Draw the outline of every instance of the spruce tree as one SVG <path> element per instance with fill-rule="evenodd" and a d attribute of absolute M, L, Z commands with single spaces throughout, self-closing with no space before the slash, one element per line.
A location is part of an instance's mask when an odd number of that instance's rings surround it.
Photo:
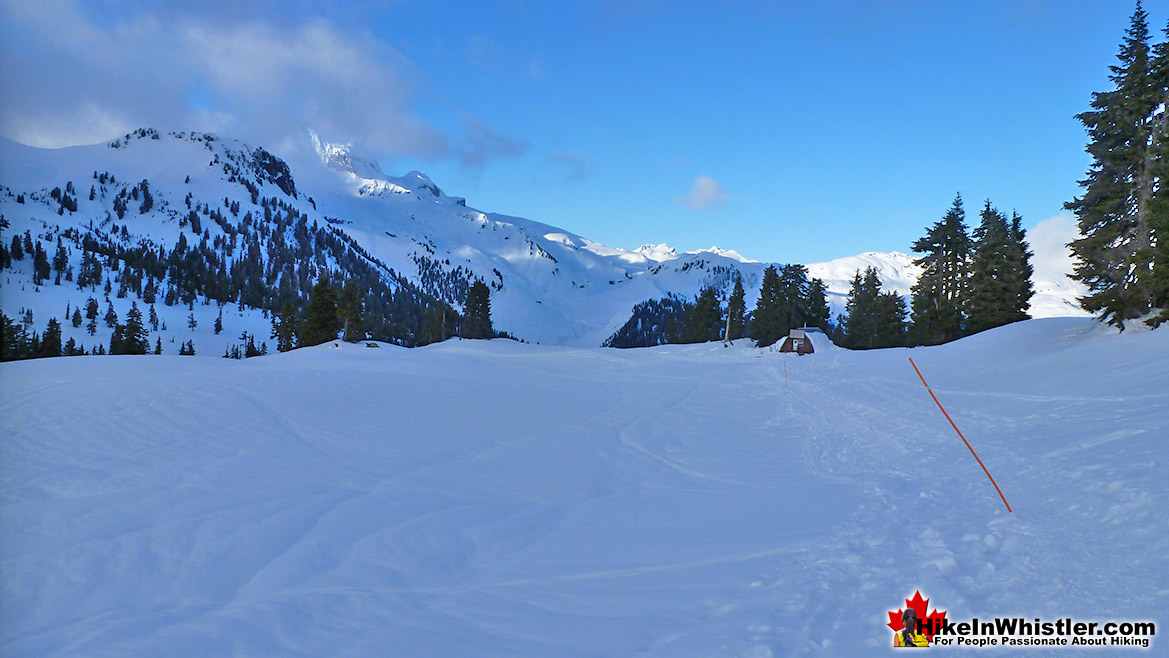
<path fill-rule="evenodd" d="M 1153 306 L 1161 311 L 1147 322 L 1155 327 L 1169 320 L 1169 20 L 1164 30 L 1164 40 L 1155 47 L 1150 76 L 1155 91 L 1161 99 L 1163 110 L 1154 115 L 1150 144 L 1150 177 L 1154 182 L 1154 190 L 1150 203 L 1150 228 L 1155 246 L 1152 252 L 1152 263 L 1149 284 Z"/>
<path fill-rule="evenodd" d="M 1085 193 L 1064 206 L 1075 214 L 1083 237 L 1070 243 L 1077 261 L 1072 277 L 1086 284 L 1090 292 L 1080 300 L 1082 308 L 1100 315 L 1100 319 L 1123 329 L 1126 321 L 1143 315 L 1153 308 L 1158 283 L 1154 274 L 1157 226 L 1164 221 L 1156 216 L 1157 155 L 1161 147 L 1154 141 L 1162 132 L 1158 124 L 1164 120 L 1154 116 L 1158 106 L 1166 102 L 1164 90 L 1151 72 L 1147 16 L 1139 1 L 1118 53 L 1118 64 L 1111 66 L 1112 91 L 1094 93 L 1090 110 L 1077 115 L 1090 137 L 1086 150 L 1093 159 L 1086 178 L 1079 182 Z"/>
<path fill-rule="evenodd" d="M 745 337 L 745 291 L 743 287 L 741 277 L 736 275 L 733 288 L 727 304 L 727 322 L 724 340 L 735 340 Z"/>
<path fill-rule="evenodd" d="M 877 299 L 880 292 L 879 280 L 875 269 L 868 266 L 863 276 L 859 270 L 854 274 L 845 308 L 846 315 L 842 325 L 842 335 L 841 346 L 853 349 L 867 349 L 874 346 L 877 331 L 876 320 Z"/>
<path fill-rule="evenodd" d="M 1032 278 L 1035 271 L 1030 259 L 1034 256 L 1026 239 L 1026 233 L 1021 224 L 1022 220 L 1018 213 L 1013 211 L 1010 228 L 1010 247 L 1009 252 L 1012 287 L 1014 294 L 1012 307 L 1015 314 L 1013 321 L 1025 320 L 1031 317 L 1027 312 L 1030 307 L 1030 301 L 1034 294 L 1034 289 Z"/>
<path fill-rule="evenodd" d="M 38 348 L 37 357 L 56 357 L 62 355 L 62 329 L 60 324 L 56 318 L 50 318 L 46 330 L 42 336 Z"/>
<path fill-rule="evenodd" d="M 0 355 L 0 359 L 5 361 L 14 360 L 22 357 L 23 347 L 23 327 L 12 320 L 2 313 L 0 313 Z"/>
<path fill-rule="evenodd" d="M 34 259 L 34 284 L 38 285 L 48 278 L 51 274 L 50 264 L 47 255 L 39 239 L 35 244 Z"/>
<path fill-rule="evenodd" d="M 273 327 L 271 337 L 276 339 L 277 351 L 284 352 L 292 350 L 296 344 L 296 333 L 297 325 L 296 310 L 291 301 L 286 299 L 278 315 L 273 313 L 272 320 Z"/>
<path fill-rule="evenodd" d="M 912 251 L 925 255 L 914 262 L 925 269 L 912 289 L 912 330 L 915 341 L 922 344 L 938 344 L 958 338 L 963 334 L 968 291 L 968 264 L 971 245 L 965 222 L 965 214 L 960 193 L 943 218 L 928 229 L 927 234 L 914 243 Z"/>
<path fill-rule="evenodd" d="M 710 286 L 706 286 L 699 293 L 694 304 L 687 308 L 684 316 L 681 343 L 700 343 L 718 340 L 722 329 L 722 310 L 717 290 Z"/>
<path fill-rule="evenodd" d="M 326 277 L 322 276 L 311 290 L 302 330 L 298 333 L 299 345 L 308 346 L 316 345 L 336 339 L 341 326 L 336 307 L 336 292 Z"/>
<path fill-rule="evenodd" d="M 968 326 L 971 333 L 1007 324 L 1026 317 L 1019 317 L 1016 301 L 1017 293 L 1013 270 L 1013 240 L 1006 216 L 991 205 L 988 199 L 981 213 L 979 225 L 973 230 L 974 246 L 970 273 L 970 295 L 968 309 Z"/>
<path fill-rule="evenodd" d="M 777 340 L 787 336 L 791 329 L 803 326 L 807 318 L 807 297 L 809 284 L 806 269 L 803 265 L 795 264 L 782 265 L 779 271 L 777 300 L 779 308 L 777 315 L 778 319 L 778 335 Z"/>
<path fill-rule="evenodd" d="M 349 279 L 344 284 L 337 307 L 338 313 L 342 323 L 342 340 L 353 342 L 363 338 L 362 321 L 364 312 L 363 295 L 360 284 L 355 279 Z"/>
<path fill-rule="evenodd" d="M 462 330 L 462 337 L 473 339 L 487 339 L 493 337 L 494 333 L 490 316 L 490 297 L 488 287 L 481 281 L 475 281 L 468 289 L 467 295 L 464 307 L 464 316 Z"/>
<path fill-rule="evenodd" d="M 110 354 L 147 354 L 149 349 L 148 334 L 142 320 L 142 315 L 135 301 L 127 314 L 127 320 L 125 325 L 117 324 L 111 341 Z"/>
<path fill-rule="evenodd" d="M 870 349 L 900 346 L 906 343 L 905 301 L 897 292 L 881 291 L 881 283 L 876 269 L 870 266 L 865 271 L 863 275 L 858 271 L 853 279 L 846 308 L 848 315 L 843 321 L 838 344 L 851 349 Z"/>
<path fill-rule="evenodd" d="M 906 327 L 906 307 L 904 299 L 900 294 L 892 291 L 883 291 L 878 294 L 874 308 L 874 319 L 873 323 L 875 331 L 872 341 L 872 347 L 877 348 L 897 347 L 905 345 L 907 336 Z"/>
<path fill-rule="evenodd" d="M 804 319 L 805 325 L 819 328 L 826 333 L 829 331 L 831 312 L 826 297 L 826 287 L 823 280 L 814 277 L 808 285 L 805 301 Z"/>
<path fill-rule="evenodd" d="M 760 295 L 752 315 L 750 327 L 750 335 L 755 340 L 758 347 L 764 347 L 774 344 L 781 336 L 781 313 L 783 312 L 779 290 L 780 285 L 778 271 L 774 265 L 769 265 L 764 271 L 761 283 Z"/>
<path fill-rule="evenodd" d="M 428 306 L 424 314 L 421 336 L 423 343 L 429 343 L 440 342 L 456 335 L 458 324 L 458 314 L 450 305 L 441 300 L 437 300 Z"/>

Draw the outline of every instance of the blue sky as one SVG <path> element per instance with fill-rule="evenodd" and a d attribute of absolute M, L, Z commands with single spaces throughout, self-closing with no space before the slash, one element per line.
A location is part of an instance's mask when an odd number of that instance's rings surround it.
<path fill-rule="evenodd" d="M 961 191 L 972 216 L 986 197 L 1003 210 L 1018 209 L 1028 226 L 1059 213 L 1088 166 L 1084 131 L 1073 115 L 1086 109 L 1093 91 L 1101 91 L 1135 3 L 1106 1 L 700 3 L 696 2 L 538 2 L 262 3 L 52 2 L 4 2 L 0 22 L 0 134 L 46 147 L 100 141 L 144 124 L 169 129 L 208 129 L 267 145 L 280 153 L 308 128 L 376 157 L 391 175 L 421 168 L 449 193 L 466 197 L 472 207 L 545 221 L 615 247 L 666 241 L 682 251 L 717 245 L 758 260 L 816 262 L 866 251 L 906 251 Z M 1148 6 L 1157 39 L 1168 17 L 1164 7 Z"/>

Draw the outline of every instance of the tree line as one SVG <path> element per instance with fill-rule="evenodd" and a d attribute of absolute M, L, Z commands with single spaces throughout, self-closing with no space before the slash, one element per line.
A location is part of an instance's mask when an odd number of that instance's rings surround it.
<path fill-rule="evenodd" d="M 1013 212 L 1010 218 L 986 201 L 981 212 L 978 226 L 971 233 L 966 223 L 962 199 L 959 193 L 943 217 L 913 244 L 913 252 L 923 256 L 913 261 L 924 270 L 911 290 L 911 301 L 908 309 L 901 295 L 882 289 L 875 269 L 869 267 L 863 274 L 858 272 L 852 282 L 845 317 L 841 318 L 833 334 L 833 341 L 842 346 L 857 349 L 939 344 L 988 329 L 1028 318 L 1027 310 L 1033 295 L 1031 253 L 1019 214 Z"/>
<path fill-rule="evenodd" d="M 806 267 L 798 264 L 770 265 L 763 272 L 758 299 L 753 310 L 748 314 L 745 303 L 745 291 L 741 277 L 735 272 L 729 294 L 725 294 L 713 286 L 704 286 L 693 301 L 672 294 L 662 298 L 644 301 L 634 306 L 630 319 L 604 342 L 603 346 L 620 348 L 643 347 L 665 344 L 680 344 L 735 340 L 748 337 L 761 347 L 772 345 L 787 335 L 791 329 L 806 326 L 828 331 L 830 315 L 824 282 L 817 278 L 809 278 Z"/>

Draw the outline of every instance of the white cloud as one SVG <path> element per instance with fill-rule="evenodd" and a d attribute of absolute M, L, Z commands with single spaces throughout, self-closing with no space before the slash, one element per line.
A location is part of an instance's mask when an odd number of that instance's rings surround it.
<path fill-rule="evenodd" d="M 1088 314 L 1069 300 L 1086 295 L 1089 291 L 1083 284 L 1068 278 L 1075 261 L 1067 244 L 1081 236 L 1075 218 L 1070 213 L 1060 213 L 1039 223 L 1027 232 L 1026 238 L 1033 252 L 1032 263 L 1034 270 L 1032 279 L 1035 292 L 1029 311 L 1032 317 L 1082 316 Z"/>
<path fill-rule="evenodd" d="M 493 158 L 520 155 L 528 145 L 465 117 L 461 134 L 450 135 L 438 129 L 417 113 L 419 90 L 414 80 L 421 78 L 405 58 L 362 28 L 344 29 L 320 18 L 301 22 L 248 19 L 236 13 L 156 16 L 136 5 L 128 5 L 135 13 L 114 23 L 96 14 L 101 8 L 65 0 L 0 4 L 0 133 L 26 144 L 51 147 L 100 142 L 144 125 L 162 129 L 209 130 L 261 144 L 276 144 L 309 128 L 382 155 L 454 159 L 467 168 L 481 167 Z"/>
<path fill-rule="evenodd" d="M 1074 261 L 1071 251 L 1067 244 L 1081 236 L 1074 216 L 1068 213 L 1061 213 L 1050 218 L 1043 220 L 1027 232 L 1026 238 L 1034 254 L 1032 260 L 1035 278 L 1052 281 L 1059 280 L 1071 272 Z"/>
<path fill-rule="evenodd" d="M 689 194 L 675 197 L 676 202 L 697 212 L 708 211 L 718 211 L 723 209 L 730 197 L 716 180 L 703 174 L 696 177 Z"/>

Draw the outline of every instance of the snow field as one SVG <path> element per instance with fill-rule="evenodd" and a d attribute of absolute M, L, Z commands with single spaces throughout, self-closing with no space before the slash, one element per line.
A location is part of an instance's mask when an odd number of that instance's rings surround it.
<path fill-rule="evenodd" d="M 247 361 L 161 357 L 66 358 L 0 364 L 0 653 L 14 656 L 129 655 L 246 655 L 703 656 L 872 655 L 892 643 L 886 615 L 917 589 L 955 617 L 1023 616 L 1152 619 L 1169 609 L 1169 483 L 1169 333 L 1114 333 L 1083 319 L 1020 322 L 942 347 L 853 352 L 823 346 L 806 358 L 718 343 L 623 351 L 522 345 L 506 341 L 452 341 L 419 349 L 333 344 Z M 932 402 L 906 359 L 910 354 L 1017 510 L 1008 516 L 989 482 Z"/>

